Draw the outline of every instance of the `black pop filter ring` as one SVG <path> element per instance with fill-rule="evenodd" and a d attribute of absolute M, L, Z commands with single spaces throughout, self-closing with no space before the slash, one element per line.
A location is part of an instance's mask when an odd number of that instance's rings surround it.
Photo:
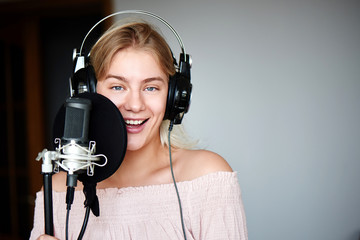
<path fill-rule="evenodd" d="M 87 92 L 74 96 L 80 98 L 85 98 L 91 100 L 92 104 L 92 108 L 90 112 L 89 133 L 89 141 L 96 141 L 96 154 L 103 154 L 107 157 L 108 161 L 106 165 L 102 167 L 95 167 L 93 176 L 89 176 L 85 173 L 79 174 L 78 179 L 82 182 L 91 183 L 95 184 L 104 180 L 114 174 L 121 164 L 125 155 L 127 146 L 127 134 L 125 122 L 120 112 L 114 104 L 107 98 L 102 95 L 95 93 L 89 93 Z M 65 117 L 65 107 L 63 104 L 60 108 L 56 116 L 53 127 L 53 139 L 58 138 L 62 138 L 64 133 Z M 105 160 L 99 162 L 101 165 Z"/>

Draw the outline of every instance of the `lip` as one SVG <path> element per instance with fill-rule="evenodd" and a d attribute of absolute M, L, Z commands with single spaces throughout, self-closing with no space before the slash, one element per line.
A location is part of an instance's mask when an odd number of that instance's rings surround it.
<path fill-rule="evenodd" d="M 125 119 L 125 121 L 128 120 L 134 120 L 132 121 L 140 120 L 145 122 L 139 125 L 130 125 L 126 124 L 127 133 L 134 134 L 140 133 L 145 127 L 147 123 L 147 119 Z"/>

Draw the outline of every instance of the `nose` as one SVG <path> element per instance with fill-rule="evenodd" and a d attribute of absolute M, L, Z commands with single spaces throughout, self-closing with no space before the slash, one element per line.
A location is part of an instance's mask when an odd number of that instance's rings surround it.
<path fill-rule="evenodd" d="M 125 110 L 134 112 L 136 113 L 141 111 L 145 109 L 145 103 L 141 93 L 137 92 L 129 92 L 125 100 L 124 106 Z"/>

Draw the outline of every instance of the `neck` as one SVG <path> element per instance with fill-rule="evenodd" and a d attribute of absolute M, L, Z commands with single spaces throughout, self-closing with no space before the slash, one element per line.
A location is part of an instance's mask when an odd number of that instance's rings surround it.
<path fill-rule="evenodd" d="M 115 174 L 111 176 L 107 182 L 113 186 L 119 187 L 132 186 L 139 186 L 151 184 L 157 184 L 159 180 L 153 177 L 156 176 L 165 169 L 167 171 L 163 171 L 168 175 L 169 171 L 169 159 L 168 148 L 161 145 L 160 140 L 158 141 L 154 141 L 140 149 L 135 151 L 127 151 L 124 159 L 120 167 Z"/>
<path fill-rule="evenodd" d="M 152 166 L 156 168 L 157 165 L 161 165 L 165 157 L 166 159 L 168 155 L 168 154 L 166 150 L 167 148 L 162 146 L 159 141 L 159 143 L 153 143 L 146 146 L 138 150 L 133 151 L 129 150 L 127 151 L 123 162 L 126 167 L 131 167 L 136 169 L 139 168 L 143 168 L 143 166 L 147 166 L 147 168 Z"/>

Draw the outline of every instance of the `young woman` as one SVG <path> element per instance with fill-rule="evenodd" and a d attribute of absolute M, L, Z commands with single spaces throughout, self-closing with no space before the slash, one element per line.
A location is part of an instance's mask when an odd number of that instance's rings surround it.
<path fill-rule="evenodd" d="M 97 193 L 101 209 L 99 218 L 91 215 L 83 239 L 184 239 L 183 229 L 187 239 L 247 239 L 246 222 L 237 175 L 222 157 L 212 152 L 204 150 L 195 150 L 188 147 L 187 139 L 182 136 L 180 128 L 175 125 L 171 138 L 172 163 L 182 206 L 182 217 L 184 224 L 184 230 L 182 226 L 178 201 L 171 174 L 167 133 L 170 121 L 164 119 L 167 100 L 169 79 L 175 72 L 171 50 L 161 35 L 145 22 L 132 22 L 109 29 L 93 47 L 90 55 L 97 79 L 96 92 L 109 98 L 119 109 L 126 123 L 128 142 L 125 157 L 119 169 L 109 178 L 97 184 Z M 59 173 L 53 176 L 54 234 L 56 238 L 65 239 L 65 209 L 66 173 Z M 84 197 L 82 191 L 76 191 L 69 224 L 69 238 L 74 239 L 78 237 L 84 214 Z M 34 222 L 31 239 L 55 239 L 44 234 L 43 197 L 41 190 L 37 195 Z M 79 182 L 77 190 L 81 190 L 82 186 Z"/>

